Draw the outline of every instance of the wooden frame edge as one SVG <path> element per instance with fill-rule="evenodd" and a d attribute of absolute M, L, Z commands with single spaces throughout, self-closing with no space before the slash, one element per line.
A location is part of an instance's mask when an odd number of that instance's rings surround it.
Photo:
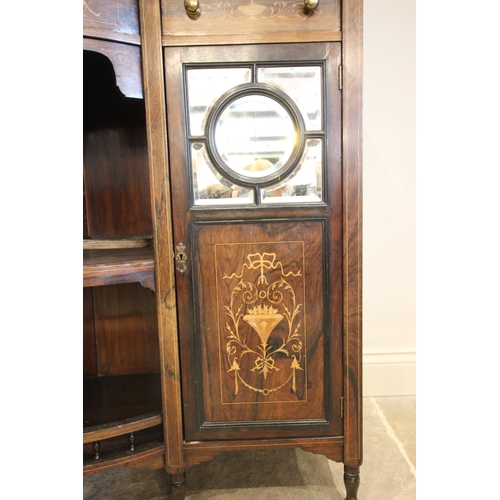
<path fill-rule="evenodd" d="M 163 78 L 163 59 L 161 41 L 161 22 L 160 3 L 148 0 L 139 0 L 139 4 L 144 92 L 148 138 L 148 153 L 153 222 L 153 244 L 155 252 L 155 273 L 161 370 L 164 425 L 166 470 L 170 474 L 181 474 L 185 469 L 183 447 L 183 431 L 179 352 L 177 326 L 174 256 L 174 246 L 171 219 L 170 179 L 168 167 L 168 155 L 165 94 Z"/>
<path fill-rule="evenodd" d="M 342 5 L 342 30 L 343 34 L 342 55 L 343 77 L 343 148 L 344 256 L 344 354 L 345 370 L 344 393 L 346 403 L 344 418 L 344 464 L 348 467 L 358 467 L 362 462 L 362 297 L 362 109 L 362 50 L 363 0 L 343 0 Z"/>

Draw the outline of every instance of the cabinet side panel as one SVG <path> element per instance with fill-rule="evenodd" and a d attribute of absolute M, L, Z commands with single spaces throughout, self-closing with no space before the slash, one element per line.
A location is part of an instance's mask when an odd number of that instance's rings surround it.
<path fill-rule="evenodd" d="M 344 182 L 343 187 L 344 209 L 343 225 L 344 247 L 344 330 L 345 382 L 344 388 L 345 404 L 344 432 L 345 436 L 344 462 L 347 467 L 358 467 L 362 460 L 362 242 L 362 26 L 363 6 L 361 0 L 344 0 L 342 23 L 344 36 L 343 49 L 344 82 L 343 101 L 343 172 Z"/>

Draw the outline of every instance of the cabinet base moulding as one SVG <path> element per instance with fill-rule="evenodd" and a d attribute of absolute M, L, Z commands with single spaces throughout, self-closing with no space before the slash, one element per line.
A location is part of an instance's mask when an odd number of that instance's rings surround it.
<path fill-rule="evenodd" d="M 212 459 L 219 453 L 225 451 L 259 450 L 265 450 L 277 448 L 300 448 L 307 452 L 317 453 L 325 456 L 329 459 L 335 461 L 343 461 L 343 453 L 344 441 L 342 437 L 331 437 L 327 438 L 322 437 L 318 438 L 290 439 L 283 439 L 228 441 L 197 441 L 184 443 L 184 454 L 187 468 Z"/>

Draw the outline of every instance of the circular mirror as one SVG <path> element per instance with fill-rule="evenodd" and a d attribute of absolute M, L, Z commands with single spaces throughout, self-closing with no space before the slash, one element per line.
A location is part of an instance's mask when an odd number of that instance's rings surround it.
<path fill-rule="evenodd" d="M 279 181 L 293 169 L 304 148 L 303 121 L 300 113 L 291 99 L 278 88 L 265 84 L 244 84 L 232 89 L 217 101 L 208 116 L 206 126 L 206 135 L 208 139 L 208 153 L 216 168 L 234 183 L 246 185 L 270 185 Z"/>

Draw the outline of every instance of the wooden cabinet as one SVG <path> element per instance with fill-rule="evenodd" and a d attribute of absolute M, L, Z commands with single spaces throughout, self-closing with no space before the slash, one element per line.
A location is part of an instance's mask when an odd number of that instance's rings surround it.
<path fill-rule="evenodd" d="M 92 2 L 88 0 L 84 4 L 84 23 L 83 58 L 84 76 L 83 179 L 84 183 L 83 260 L 84 311 L 83 346 L 84 359 L 83 388 L 83 471 L 88 474 L 118 466 L 145 465 L 162 468 L 164 461 L 164 443 L 156 300 L 154 292 L 154 252 L 151 245 L 152 225 L 145 111 L 143 92 L 137 2 Z"/>
<path fill-rule="evenodd" d="M 347 499 L 356 500 L 362 454 L 361 325 L 361 136 L 362 0 L 278 1 L 259 0 L 203 1 L 139 0 L 137 10 L 123 8 L 140 22 L 137 32 L 128 23 L 119 35 L 121 18 L 111 2 L 101 2 L 108 20 L 85 21 L 101 54 L 112 54 L 105 43 L 127 45 L 130 69 L 139 48 L 142 90 L 145 115 L 139 131 L 127 135 L 123 171 L 116 177 L 105 168 L 87 176 L 97 187 L 104 178 L 123 179 L 127 186 L 136 186 L 132 201 L 125 202 L 120 189 L 114 202 L 99 186 L 100 206 L 111 208 L 109 215 L 87 213 L 87 220 L 105 224 L 100 238 L 125 238 L 137 241 L 152 237 L 150 250 L 154 256 L 154 285 L 151 281 L 151 261 L 141 260 L 145 248 L 129 249 L 131 260 L 115 261 L 111 271 L 94 255 L 89 263 L 86 280 L 101 290 L 135 280 L 155 290 L 166 472 L 171 475 L 174 496 L 184 497 L 186 469 L 223 451 L 299 447 L 344 464 Z M 136 165 L 149 171 L 149 200 L 145 202 L 144 179 L 138 184 L 128 175 L 137 174 Z M 151 202 L 151 226 L 138 224 L 132 213 Z M 137 155 L 138 134 L 145 133 L 147 145 Z M 125 144 L 113 134 L 109 134 L 119 150 Z M 128 72 L 115 71 L 118 83 Z M 128 159 L 135 167 L 128 171 Z M 88 3 L 94 13 L 100 10 Z"/>
<path fill-rule="evenodd" d="M 178 139 L 170 142 L 170 173 L 177 182 L 172 196 L 174 240 L 185 245 L 185 272 L 179 266 L 176 287 L 178 301 L 183 402 L 190 410 L 183 419 L 186 442 L 243 439 L 331 437 L 334 448 L 342 434 L 342 244 L 341 93 L 338 78 L 340 43 L 320 43 L 312 44 L 266 44 L 225 47 L 216 51 L 195 47 L 165 48 L 168 128 Z M 224 127 L 228 119 L 228 144 L 217 145 L 218 131 L 211 142 L 211 124 Z M 220 162 L 226 165 L 214 166 L 217 146 Z M 257 164 L 265 169 L 257 171 L 249 169 Z M 238 134 L 239 144 L 232 142 L 233 134 Z"/>
<path fill-rule="evenodd" d="M 187 2 L 190 12 L 183 10 L 182 2 L 161 1 L 161 10 L 145 1 L 140 2 L 142 21 L 149 36 L 142 42 L 150 77 L 145 99 L 151 129 L 152 195 L 156 201 L 153 220 L 157 276 L 157 291 L 165 404 L 166 465 L 177 495 L 183 497 L 185 469 L 224 451 L 298 446 L 344 464 L 347 498 L 356 499 L 362 458 L 361 385 L 361 66 L 362 2 L 325 0 L 312 10 L 300 3 L 244 0 Z M 255 131 L 248 133 L 240 118 L 249 115 Z M 163 79 L 155 71 L 164 66 Z"/>

